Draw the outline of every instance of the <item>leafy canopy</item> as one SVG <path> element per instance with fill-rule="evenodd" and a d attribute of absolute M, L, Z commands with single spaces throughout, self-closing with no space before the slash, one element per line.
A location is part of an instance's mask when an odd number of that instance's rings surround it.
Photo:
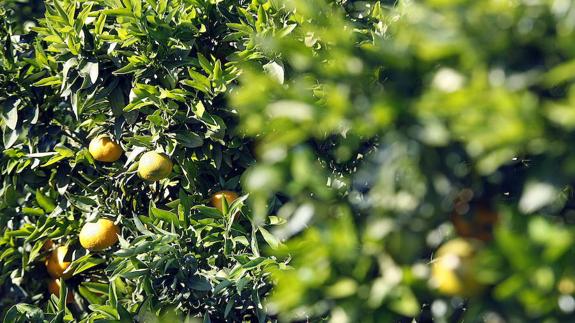
<path fill-rule="evenodd" d="M 393 322 L 405 320 L 567 321 L 575 310 L 574 234 L 571 189 L 575 178 L 572 142 L 574 125 L 573 102 L 573 5 L 568 1 L 471 1 L 451 0 L 405 1 L 287 0 L 109 0 L 87 1 L 49 0 L 42 9 L 34 3 L 7 1 L 0 6 L 9 18 L 0 22 L 0 92 L 2 140 L 0 202 L 0 284 L 2 313 L 7 321 L 160 321 L 199 317 L 206 321 L 276 321 Z M 442 295 L 430 271 L 437 248 L 456 237 L 480 239 L 472 275 L 484 288 L 471 298 Z M 60 245 L 70 245 L 71 276 L 61 289 L 74 291 L 75 304 L 66 306 L 66 297 L 47 296 L 43 245 L 49 239 Z M 83 224 L 101 217 L 113 218 L 123 230 L 119 245 L 100 253 L 85 253 L 76 239 Z M 169 178 L 150 184 L 136 175 L 139 158 L 146 151 L 164 152 L 175 164 Z M 122 145 L 126 155 L 113 164 L 96 163 L 86 149 L 91 138 L 106 133 Z M 243 196 L 220 211 L 209 205 L 210 196 L 221 189 L 239 192 Z M 33 18 L 35 28 L 23 22 Z"/>

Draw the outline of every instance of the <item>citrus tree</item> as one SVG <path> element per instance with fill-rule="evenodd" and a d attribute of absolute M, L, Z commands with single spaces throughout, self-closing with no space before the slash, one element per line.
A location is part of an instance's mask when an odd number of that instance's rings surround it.
<path fill-rule="evenodd" d="M 0 224 L 0 312 L 6 322 L 45 321 L 125 322 L 212 321 L 396 322 L 411 321 L 567 322 L 575 313 L 574 224 L 572 189 L 575 172 L 571 141 L 575 124 L 573 111 L 574 5 L 567 1 L 511 1 L 181 0 L 46 0 L 43 7 L 8 0 L 1 6 L 8 19 L 1 21 L 0 92 L 2 134 Z M 25 16 L 21 8 L 32 8 L 41 18 Z"/>
<path fill-rule="evenodd" d="M 229 4 L 205 2 L 161 1 L 153 4 L 136 1 L 53 1 L 45 3 L 45 16 L 38 21 L 29 42 L 13 42 L 9 22 L 4 24 L 3 40 L 7 46 L 3 53 L 3 92 L 2 217 L 2 294 L 12 296 L 2 299 L 6 321 L 54 319 L 59 320 L 147 320 L 170 313 L 200 316 L 207 320 L 267 320 L 261 301 L 270 289 L 267 267 L 281 265 L 272 258 L 262 256 L 259 250 L 271 236 L 266 228 L 278 221 L 254 221 L 251 213 L 244 210 L 245 198 L 239 183 L 244 170 L 253 163 L 249 139 L 236 129 L 237 113 L 227 106 L 223 94 L 238 75 L 238 68 L 227 65 L 227 57 L 236 51 L 225 37 L 233 32 L 227 24 L 237 23 L 240 18 Z M 30 306 L 36 304 L 48 304 L 42 312 Z M 8 311 L 9 303 L 30 303 L 17 306 Z"/>

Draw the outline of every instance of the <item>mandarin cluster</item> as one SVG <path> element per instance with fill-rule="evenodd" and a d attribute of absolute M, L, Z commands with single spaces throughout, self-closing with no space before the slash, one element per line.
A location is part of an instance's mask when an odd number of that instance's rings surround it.
<path fill-rule="evenodd" d="M 121 232 L 121 228 L 110 219 L 101 218 L 96 221 L 85 223 L 78 236 L 79 242 L 82 247 L 91 252 L 103 251 L 117 243 Z M 46 270 L 51 277 L 48 283 L 48 292 L 59 297 L 61 288 L 61 282 L 72 277 L 73 273 L 70 267 L 71 263 L 68 259 L 69 248 L 67 244 L 57 245 L 51 240 L 46 240 L 42 249 L 48 252 L 45 262 Z M 167 178 L 172 173 L 173 163 L 166 154 L 153 151 L 148 151 L 142 155 L 139 161 L 137 172 L 140 178 L 152 182 Z M 90 140 L 89 151 L 94 160 L 99 162 L 112 163 L 118 161 L 124 153 L 123 147 L 107 135 L 102 135 Z M 221 191 L 214 194 L 210 200 L 212 206 L 223 212 L 224 208 L 224 199 L 227 206 L 239 197 L 237 193 L 230 191 Z M 74 303 L 74 292 L 68 291 L 65 303 Z"/>

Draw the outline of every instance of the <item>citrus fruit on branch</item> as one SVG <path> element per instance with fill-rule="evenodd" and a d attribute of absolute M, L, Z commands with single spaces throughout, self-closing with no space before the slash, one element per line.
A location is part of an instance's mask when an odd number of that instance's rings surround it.
<path fill-rule="evenodd" d="M 60 290 L 61 284 L 59 279 L 50 279 L 48 283 L 48 291 L 52 294 L 57 296 L 60 297 Z M 67 296 L 66 299 L 66 303 L 72 303 L 74 300 L 74 296 L 72 291 L 68 288 Z"/>
<path fill-rule="evenodd" d="M 439 248 L 432 263 L 431 275 L 432 277 L 432 283 L 440 293 L 452 296 L 471 296 L 476 295 L 481 291 L 483 286 L 476 280 L 474 272 L 475 268 L 475 257 L 478 250 L 478 245 L 473 241 L 457 238 L 446 243 Z"/>
<path fill-rule="evenodd" d="M 212 206 L 216 208 L 221 211 L 223 210 L 223 199 L 225 198 L 226 201 L 229 206 L 234 200 L 238 199 L 238 194 L 232 191 L 221 191 L 216 193 L 212 196 L 211 201 Z"/>
<path fill-rule="evenodd" d="M 69 278 L 71 275 L 71 273 L 64 274 L 64 271 L 70 266 L 70 262 L 65 261 L 64 259 L 68 251 L 68 246 L 59 246 L 51 252 L 47 258 L 45 263 L 47 270 L 51 277 L 55 278 L 59 278 L 61 277 L 65 279 Z"/>
<path fill-rule="evenodd" d="M 114 162 L 118 160 L 121 156 L 123 154 L 123 150 L 120 145 L 107 136 L 100 136 L 93 139 L 92 140 L 89 145 L 89 151 L 93 158 L 98 161 L 105 162 Z"/>
<path fill-rule="evenodd" d="M 112 220 L 106 219 L 100 219 L 93 223 L 86 223 L 82 228 L 79 235 L 80 244 L 86 249 L 92 251 L 101 251 L 115 244 L 118 240 L 118 235 L 120 231 L 117 225 Z"/>
<path fill-rule="evenodd" d="M 172 161 L 165 154 L 152 151 L 143 154 L 139 161 L 138 170 L 138 175 L 143 179 L 150 181 L 157 181 L 165 178 L 169 176 L 172 171 L 173 165 Z"/>

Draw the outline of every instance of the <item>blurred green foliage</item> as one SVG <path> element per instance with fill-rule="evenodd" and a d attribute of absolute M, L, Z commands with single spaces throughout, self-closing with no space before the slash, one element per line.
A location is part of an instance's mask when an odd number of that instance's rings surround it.
<path fill-rule="evenodd" d="M 411 321 L 568 322 L 575 313 L 573 182 L 575 178 L 574 137 L 574 4 L 567 0 L 509 1 L 430 0 L 426 1 L 266 0 L 110 0 L 92 1 L 46 0 L 46 13 L 28 33 L 19 18 L 1 22 L 0 74 L 3 136 L 1 203 L 0 278 L 2 311 L 12 320 L 110 320 L 178 320 L 187 315 L 215 321 L 277 321 L 384 322 Z M 475 293 L 443 295 L 430 271 L 438 246 L 457 237 L 480 240 L 471 275 L 485 287 Z M 79 292 L 73 306 L 46 295 L 41 247 L 47 238 L 72 246 L 75 274 L 66 285 Z M 86 256 L 76 242 L 81 224 L 102 215 L 116 219 L 123 228 L 120 248 Z M 153 185 L 135 177 L 138 156 L 147 149 L 166 152 L 177 165 L 171 177 Z M 88 139 L 102 133 L 112 134 L 128 154 L 119 162 L 108 165 L 95 164 L 86 148 Z M 206 205 L 210 195 L 221 188 L 250 193 L 221 212 Z M 16 10 L 12 2 L 4 3 L 1 10 Z"/>
<path fill-rule="evenodd" d="M 380 2 L 356 2 L 286 1 L 284 9 L 294 13 L 288 23 L 282 23 L 283 14 L 271 12 L 268 22 L 270 30 L 251 35 L 250 40 L 281 72 L 262 74 L 260 66 L 245 64 L 238 89 L 231 94 L 231 102 L 239 109 L 243 128 L 259 140 L 258 161 L 243 184 L 252 194 L 255 213 L 265 215 L 265 200 L 275 192 L 290 198 L 276 213 L 287 219 L 286 227 L 273 232 L 287 241 L 284 254 L 292 256 L 292 270 L 273 273 L 278 282 L 270 305 L 286 320 L 326 315 L 336 322 L 382 322 L 414 317 L 419 320 L 480 321 L 564 321 L 573 314 L 572 272 L 574 236 L 571 185 L 573 181 L 572 132 L 569 123 L 573 52 L 571 16 L 575 8 L 569 1 L 399 1 L 396 5 Z M 494 241 L 487 241 L 479 255 L 481 266 L 476 274 L 488 287 L 480 296 L 470 299 L 441 297 L 434 289 L 428 268 L 437 245 L 465 232 L 451 221 L 455 211 L 475 225 L 482 208 L 492 209 L 499 218 Z M 464 210 L 454 210 L 456 198 L 463 191 L 472 192 Z M 262 174 L 282 174 L 273 184 L 256 178 Z M 278 37 L 285 25 L 296 24 L 291 37 Z M 283 75 L 283 82 L 277 82 L 277 74 Z M 324 192 L 326 182 L 332 194 Z"/>
<path fill-rule="evenodd" d="M 28 32 L 32 27 L 36 26 L 37 20 L 43 16 L 44 12 L 44 1 L 40 0 L 1 0 L 0 5 L 1 9 L 0 14 L 5 21 L 3 27 L 10 26 L 13 33 L 20 34 L 24 32 Z M 12 22 L 9 24 L 5 23 L 7 22 Z"/>

